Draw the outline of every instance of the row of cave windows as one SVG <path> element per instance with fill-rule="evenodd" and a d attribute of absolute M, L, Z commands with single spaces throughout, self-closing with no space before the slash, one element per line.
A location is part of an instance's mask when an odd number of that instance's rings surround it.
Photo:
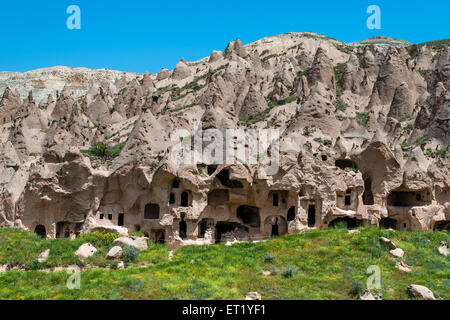
<path fill-rule="evenodd" d="M 341 222 L 345 222 L 348 228 L 355 228 L 361 225 L 361 221 L 354 218 L 337 218 L 330 223 L 329 226 L 333 226 Z M 380 228 L 388 228 L 397 229 L 398 223 L 395 219 L 387 218 L 382 218 L 379 223 Z M 433 229 L 437 231 L 450 231 L 450 221 L 440 221 L 435 224 Z M 220 240 L 220 235 L 228 231 L 234 230 L 229 225 L 225 224 L 222 225 L 218 223 L 217 228 L 217 232 L 218 236 L 215 240 Z M 315 210 L 314 206 L 310 206 L 308 210 L 308 226 L 313 227 L 315 223 Z M 42 238 L 46 238 L 46 229 L 44 225 L 37 225 L 33 231 Z M 179 223 L 180 237 L 186 238 L 187 234 L 187 223 L 183 220 Z M 165 243 L 165 232 L 162 230 L 158 230 L 155 234 L 155 242 Z M 199 234 L 199 238 L 204 238 L 207 227 L 207 221 L 203 221 L 200 223 Z M 277 236 L 278 234 L 277 225 L 272 226 L 272 235 Z M 406 227 L 406 223 L 402 226 Z"/>
<path fill-rule="evenodd" d="M 144 219 L 159 219 L 160 213 L 160 208 L 158 204 L 149 203 L 145 206 L 144 213 Z M 311 227 L 315 225 L 315 206 L 312 205 L 308 207 L 308 225 Z M 184 191 L 181 195 L 181 207 L 188 207 L 188 193 Z M 344 200 L 344 205 L 348 206 L 351 205 L 351 190 L 347 190 Z M 291 221 L 295 219 L 295 207 L 291 207 L 288 212 L 287 216 L 287 220 Z M 124 221 L 124 214 L 119 212 L 118 219 L 118 225 L 123 227 Z M 279 206 L 279 196 L 276 192 L 273 196 L 273 206 Z M 394 193 L 391 196 L 400 197 L 404 194 L 407 195 L 410 193 L 404 192 Z M 415 195 L 416 201 L 421 201 L 422 197 L 419 193 Z M 397 205 L 408 205 L 403 202 L 399 201 L 394 203 Z M 175 195 L 171 194 L 170 199 L 170 203 L 174 203 L 174 196 Z M 112 214 L 108 214 L 108 219 L 112 220 L 113 217 Z M 104 214 L 100 214 L 100 219 L 104 219 Z M 284 203 L 287 201 L 283 198 L 282 201 Z"/>

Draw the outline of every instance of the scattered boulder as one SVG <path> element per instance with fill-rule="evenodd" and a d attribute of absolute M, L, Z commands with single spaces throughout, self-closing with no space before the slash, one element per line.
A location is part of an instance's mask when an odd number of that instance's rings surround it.
<path fill-rule="evenodd" d="M 256 292 L 251 292 L 247 293 L 247 294 L 245 298 L 245 300 L 261 300 L 261 296 Z"/>
<path fill-rule="evenodd" d="M 443 241 L 442 241 L 439 246 L 438 249 L 439 253 L 445 256 L 447 256 L 448 251 L 449 247 L 449 244 L 447 242 Z"/>
<path fill-rule="evenodd" d="M 116 244 L 122 244 L 134 247 L 137 249 L 142 250 L 146 250 L 148 247 L 148 238 L 146 237 L 141 237 L 133 236 L 131 237 L 120 237 L 114 240 L 115 245 Z"/>
<path fill-rule="evenodd" d="M 356 229 L 352 229 L 354 230 L 348 230 L 348 234 L 356 234 L 360 233 L 360 231 Z"/>
<path fill-rule="evenodd" d="M 397 268 L 401 271 L 399 272 L 407 273 L 412 272 L 412 271 L 411 267 L 402 261 L 396 264 Z"/>
<path fill-rule="evenodd" d="M 117 265 L 117 270 L 125 269 L 125 266 L 123 261 L 120 261 Z"/>
<path fill-rule="evenodd" d="M 370 290 L 366 289 L 363 295 L 358 297 L 358 300 L 382 300 L 382 294 L 379 290 L 375 295 L 372 294 Z"/>
<path fill-rule="evenodd" d="M 119 258 L 122 254 L 122 248 L 119 246 L 113 246 L 108 252 L 106 256 L 107 259 L 112 259 Z"/>
<path fill-rule="evenodd" d="M 390 250 L 391 255 L 396 256 L 394 257 L 402 258 L 404 255 L 404 251 L 400 248 L 395 248 L 397 249 Z"/>
<path fill-rule="evenodd" d="M 393 250 L 397 248 L 397 246 L 389 239 L 384 237 L 380 237 L 379 239 L 381 243 L 382 243 L 387 246 L 388 246 L 389 249 Z"/>
<path fill-rule="evenodd" d="M 265 276 L 270 276 L 271 274 L 271 272 L 266 270 L 262 271 L 262 274 Z"/>
<path fill-rule="evenodd" d="M 97 250 L 92 244 L 88 243 L 84 243 L 79 247 L 75 253 L 78 257 L 82 259 L 86 259 L 90 257 L 96 253 L 97 251 Z"/>
<path fill-rule="evenodd" d="M 107 221 L 99 221 L 97 220 L 93 217 L 88 217 L 83 225 L 81 232 L 82 233 L 89 233 L 97 231 L 102 232 L 111 233 L 115 233 L 119 234 L 123 236 L 128 236 L 128 228 L 111 224 L 110 223 L 109 225 Z"/>
<path fill-rule="evenodd" d="M 413 285 L 408 286 L 407 290 L 409 294 L 417 298 L 421 298 L 425 300 L 436 300 L 436 298 L 434 296 L 432 291 L 426 287 L 425 286 L 412 284 Z"/>
<path fill-rule="evenodd" d="M 6 272 L 8 268 L 8 265 L 0 265 L 0 273 Z"/>
<path fill-rule="evenodd" d="M 40 253 L 37 259 L 38 262 L 41 263 L 45 262 L 48 258 L 49 257 L 50 249 L 46 249 L 46 250 Z"/>

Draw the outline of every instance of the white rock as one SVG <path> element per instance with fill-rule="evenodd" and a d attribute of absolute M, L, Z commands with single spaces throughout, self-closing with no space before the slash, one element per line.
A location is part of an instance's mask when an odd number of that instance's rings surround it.
<path fill-rule="evenodd" d="M 358 297 L 358 300 L 382 300 L 382 296 L 381 292 L 378 291 L 375 295 L 375 296 L 372 294 L 370 290 L 366 289 L 363 295 Z"/>
<path fill-rule="evenodd" d="M 125 262 L 121 261 L 117 264 L 117 268 L 118 270 L 126 268 L 125 267 L 124 263 Z"/>
<path fill-rule="evenodd" d="M 404 252 L 401 248 L 397 248 L 393 250 L 390 250 L 391 255 L 396 256 L 394 257 L 402 258 L 404 256 Z"/>
<path fill-rule="evenodd" d="M 397 268 L 401 271 L 399 272 L 409 273 L 407 272 L 412 272 L 412 271 L 411 267 L 402 261 L 398 263 L 397 264 Z"/>
<path fill-rule="evenodd" d="M 107 259 L 114 259 L 120 257 L 122 254 L 122 248 L 119 246 L 113 246 L 108 252 L 106 256 Z"/>
<path fill-rule="evenodd" d="M 148 238 L 146 237 L 142 237 L 132 236 L 131 238 L 129 237 L 120 237 L 114 240 L 114 243 L 119 244 L 117 243 L 126 245 L 131 246 L 132 246 L 140 250 L 146 250 L 148 247 Z"/>
<path fill-rule="evenodd" d="M 449 247 L 449 244 L 447 242 L 443 241 L 442 241 L 439 246 L 438 249 L 439 253 L 445 256 L 447 256 L 448 251 Z"/>
<path fill-rule="evenodd" d="M 46 250 L 40 253 L 37 260 L 39 263 L 43 263 L 44 262 L 48 259 L 50 251 L 50 249 L 46 249 Z"/>
<path fill-rule="evenodd" d="M 355 229 L 353 230 L 348 230 L 348 234 L 356 234 L 360 233 L 360 230 Z"/>
<path fill-rule="evenodd" d="M 426 287 L 425 286 L 412 284 L 407 289 L 410 294 L 415 297 L 420 298 L 427 300 L 436 300 L 431 290 Z"/>
<path fill-rule="evenodd" d="M 0 265 L 0 273 L 6 272 L 8 267 L 7 265 Z"/>
<path fill-rule="evenodd" d="M 92 244 L 88 243 L 84 243 L 79 247 L 75 253 L 79 258 L 84 259 L 88 258 L 95 254 L 97 251 L 97 250 Z"/>
<path fill-rule="evenodd" d="M 261 296 L 256 292 L 251 292 L 247 293 L 247 294 L 245 298 L 245 300 L 261 300 Z"/>
<path fill-rule="evenodd" d="M 262 270 L 262 274 L 265 276 L 270 276 L 271 274 L 271 272 L 269 271 L 264 270 L 263 272 Z"/>
<path fill-rule="evenodd" d="M 173 251 L 171 250 L 168 255 L 168 260 L 171 261 L 173 256 Z"/>

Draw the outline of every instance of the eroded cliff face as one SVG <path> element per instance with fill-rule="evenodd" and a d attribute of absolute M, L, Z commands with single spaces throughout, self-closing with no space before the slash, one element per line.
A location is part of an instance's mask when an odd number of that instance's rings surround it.
<path fill-rule="evenodd" d="M 96 82 L 91 70 L 81 93 L 73 88 L 74 81 L 87 75 L 71 75 L 57 94 L 34 90 L 25 98 L 15 89 L 5 88 L 0 104 L 0 225 L 23 227 L 49 237 L 72 237 L 79 233 L 98 229 L 124 233 L 139 230 L 149 235 L 153 241 L 164 241 L 174 246 L 230 240 L 255 239 L 298 232 L 310 228 L 324 228 L 343 220 L 348 226 L 369 225 L 411 230 L 448 229 L 450 217 L 449 141 L 450 95 L 450 65 L 448 44 L 416 46 L 401 42 L 379 45 L 369 41 L 349 45 L 320 35 L 307 33 L 289 33 L 262 39 L 244 46 L 239 39 L 229 43 L 224 52 L 213 51 L 210 57 L 194 62 L 180 61 L 172 72 L 164 68 L 157 74 L 128 74 L 110 73 Z M 234 162 L 179 164 L 174 156 L 176 145 L 189 143 L 190 137 L 203 137 L 202 147 L 208 146 L 206 129 L 218 129 L 226 137 L 226 129 L 242 130 L 222 142 L 237 150 L 241 137 L 272 129 L 280 133 L 278 170 L 269 174 L 267 170 L 272 163 L 238 161 Z M 242 146 L 248 155 L 252 148 L 245 140 Z M 268 154 L 258 153 L 257 158 L 274 155 L 270 148 Z M 184 137 L 176 136 L 180 128 L 186 131 Z"/>

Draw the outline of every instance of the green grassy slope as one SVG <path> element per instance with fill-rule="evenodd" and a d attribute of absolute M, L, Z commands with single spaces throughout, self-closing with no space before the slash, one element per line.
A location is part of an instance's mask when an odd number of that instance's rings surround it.
<path fill-rule="evenodd" d="M 377 265 L 381 270 L 381 280 L 383 299 L 410 299 L 405 288 L 412 283 L 424 285 L 431 289 L 438 299 L 450 299 L 450 269 L 449 258 L 439 254 L 437 248 L 441 241 L 450 241 L 449 232 L 404 232 L 365 228 L 358 234 L 349 235 L 346 230 L 336 229 L 313 231 L 271 239 L 266 242 L 236 244 L 228 247 L 223 244 L 207 246 L 187 246 L 176 251 L 171 261 L 168 260 L 168 249 L 162 245 L 150 245 L 149 249 L 144 251 L 123 270 L 114 270 L 91 267 L 94 265 L 104 267 L 113 262 L 104 260 L 104 256 L 112 244 L 113 235 L 89 235 L 73 241 L 65 239 L 43 240 L 31 233 L 3 227 L 0 231 L 0 264 L 24 264 L 29 271 L 11 270 L 0 274 L 0 299 L 243 299 L 248 291 L 258 291 L 264 299 L 354 299 L 365 288 L 367 279 L 366 268 L 371 265 Z M 33 269 L 74 263 L 83 265 L 91 264 L 81 274 L 81 290 L 69 290 L 65 285 L 70 275 L 64 271 L 47 273 Z M 379 236 L 387 236 L 405 251 L 404 262 L 413 267 L 413 273 L 403 274 L 396 269 L 395 263 L 401 260 L 391 256 L 387 248 L 379 243 Z M 84 263 L 78 260 L 73 254 L 77 247 L 88 239 L 100 250 L 97 254 Z M 44 248 L 51 248 L 50 259 L 42 266 L 33 261 Z M 277 274 L 268 276 L 261 274 L 265 269 Z"/>

